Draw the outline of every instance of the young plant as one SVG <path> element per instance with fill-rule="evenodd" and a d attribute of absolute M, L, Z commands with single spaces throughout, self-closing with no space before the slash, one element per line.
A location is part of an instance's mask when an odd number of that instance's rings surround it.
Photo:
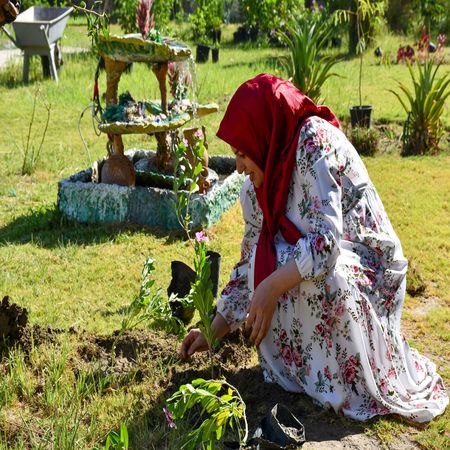
<path fill-rule="evenodd" d="M 374 156 L 379 150 L 379 141 L 380 139 L 379 134 L 376 130 L 363 127 L 354 127 L 351 131 L 350 139 L 353 145 L 360 155 L 367 156 Z"/>
<path fill-rule="evenodd" d="M 206 235 L 202 232 L 197 232 L 195 239 L 194 267 L 196 274 L 196 278 L 194 283 L 191 287 L 191 291 L 189 295 L 194 305 L 200 316 L 201 323 L 199 327 L 208 344 L 210 361 L 212 359 L 212 352 L 217 343 L 214 330 L 211 326 L 213 318 L 214 298 L 212 290 L 211 271 L 211 265 L 208 259 L 206 249 L 209 241 Z"/>
<path fill-rule="evenodd" d="M 105 446 L 100 448 L 98 447 L 94 447 L 93 450 L 128 450 L 129 446 L 129 440 L 128 433 L 126 425 L 122 422 L 119 433 L 115 431 L 110 431 L 106 439 Z"/>
<path fill-rule="evenodd" d="M 196 277 L 188 297 L 200 315 L 201 323 L 200 328 L 208 344 L 210 357 L 212 361 L 212 352 L 215 345 L 215 333 L 211 326 L 214 302 L 211 277 L 211 265 L 208 259 L 206 247 L 209 241 L 206 235 L 202 232 L 198 232 L 193 240 L 191 234 L 192 222 L 190 212 L 190 204 L 192 195 L 198 188 L 199 179 L 203 169 L 203 157 L 205 149 L 203 133 L 199 130 L 194 136 L 194 145 L 188 146 L 187 141 L 181 141 L 175 152 L 175 170 L 174 189 L 176 196 L 175 209 L 177 217 L 188 238 L 194 246 L 194 266 Z M 188 192 L 181 189 L 188 185 Z"/>
<path fill-rule="evenodd" d="M 192 224 L 190 209 L 190 205 L 192 196 L 198 189 L 200 176 L 204 168 L 202 163 L 205 151 L 204 138 L 203 134 L 200 129 L 194 136 L 195 141 L 193 145 L 189 146 L 187 140 L 183 140 L 174 148 L 175 164 L 173 189 L 176 197 L 175 206 L 175 211 L 177 218 L 185 233 L 188 239 L 192 242 L 191 232 Z"/>
<path fill-rule="evenodd" d="M 98 46 L 99 34 L 102 33 L 105 38 L 109 38 L 109 24 L 110 20 L 108 15 L 105 12 L 99 13 L 95 11 L 96 8 L 102 5 L 102 1 L 96 0 L 93 5 L 91 9 L 87 9 L 86 3 L 82 0 L 79 5 L 72 5 L 76 11 L 80 12 L 85 14 L 87 22 L 88 35 L 91 39 L 93 51 L 97 51 Z"/>
<path fill-rule="evenodd" d="M 174 421 L 183 419 L 188 411 L 198 404 L 202 408 L 199 419 L 203 419 L 199 426 L 186 435 L 180 449 L 193 450 L 200 448 L 209 450 L 216 448 L 215 443 L 221 440 L 227 428 L 236 429 L 238 433 L 240 444 L 244 445 L 248 437 L 248 428 L 245 411 L 246 406 L 237 389 L 224 380 L 205 380 L 199 378 L 186 385 L 182 385 L 167 401 L 167 406 L 164 411 L 168 424 L 173 429 L 175 425 Z M 242 420 L 245 427 L 240 426 Z M 227 391 L 221 394 L 223 390 Z"/>
<path fill-rule="evenodd" d="M 417 73 L 412 64 L 407 64 L 413 86 L 413 91 L 399 81 L 399 89 L 406 96 L 406 100 L 397 92 L 390 90 L 398 99 L 407 114 L 403 129 L 402 142 L 403 146 L 402 151 L 403 156 L 435 153 L 439 151 L 439 144 L 444 132 L 441 119 L 444 109 L 446 100 L 450 94 L 450 74 L 447 73 L 437 80 L 436 76 L 441 64 L 433 65 L 433 60 L 429 59 L 423 65 L 417 64 Z"/>
<path fill-rule="evenodd" d="M 112 356 L 112 362 L 114 365 L 115 350 L 120 337 L 128 330 L 135 328 L 142 322 L 149 321 L 156 325 L 165 329 L 166 331 L 176 333 L 180 336 L 185 335 L 185 328 L 183 322 L 172 315 L 172 311 L 168 302 L 175 300 L 172 298 L 167 301 L 163 298 L 161 288 L 154 290 L 155 281 L 152 277 L 155 267 L 153 258 L 146 259 L 142 273 L 142 280 L 139 293 L 131 303 L 127 309 L 126 315 L 122 322 L 121 327 L 113 343 L 111 352 Z M 178 299 L 181 302 L 190 300 Z"/>
<path fill-rule="evenodd" d="M 23 145 L 22 153 L 23 157 L 22 167 L 21 171 L 22 175 L 31 175 L 35 170 L 37 162 L 38 162 L 49 124 L 51 112 L 51 104 L 44 103 L 47 113 L 46 121 L 38 147 L 36 148 L 34 143 L 34 138 L 32 138 L 32 130 L 35 118 L 37 102 L 38 102 L 40 92 L 39 87 L 35 92 L 33 102 L 32 112 L 28 129 L 28 133 L 26 141 Z"/>
<path fill-rule="evenodd" d="M 335 23 L 349 22 L 351 19 L 355 20 L 356 24 L 357 39 L 356 52 L 359 56 L 359 69 L 358 84 L 359 106 L 362 106 L 362 79 L 364 55 L 367 45 L 369 34 L 366 23 L 373 24 L 378 21 L 380 21 L 384 11 L 384 2 L 379 2 L 371 0 L 355 0 L 356 7 L 354 11 L 350 10 L 344 10 L 340 9 L 334 12 Z"/>
<path fill-rule="evenodd" d="M 321 89 L 326 80 L 331 77 L 338 75 L 334 72 L 330 72 L 334 65 L 338 62 L 336 58 L 331 56 L 324 56 L 322 53 L 328 44 L 328 41 L 331 35 L 331 27 L 328 26 L 322 29 L 317 27 L 318 23 L 302 20 L 297 22 L 296 27 L 287 26 L 287 33 L 282 31 L 278 32 L 280 39 L 290 48 L 290 55 L 281 60 L 287 71 L 288 77 L 292 80 L 293 84 L 316 103 L 321 103 Z"/>

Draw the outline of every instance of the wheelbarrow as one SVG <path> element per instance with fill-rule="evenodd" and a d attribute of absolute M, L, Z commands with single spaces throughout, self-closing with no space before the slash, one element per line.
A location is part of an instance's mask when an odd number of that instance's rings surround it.
<path fill-rule="evenodd" d="M 62 36 L 73 7 L 41 7 L 33 6 L 18 15 L 13 25 L 15 34 L 15 38 L 8 33 L 8 37 L 14 42 L 14 44 L 24 52 L 23 80 L 26 84 L 29 79 L 29 61 L 31 55 L 40 55 L 43 61 L 44 75 L 50 74 L 57 84 L 58 80 L 57 66 L 59 66 L 60 50 L 58 46 L 58 41 Z"/>

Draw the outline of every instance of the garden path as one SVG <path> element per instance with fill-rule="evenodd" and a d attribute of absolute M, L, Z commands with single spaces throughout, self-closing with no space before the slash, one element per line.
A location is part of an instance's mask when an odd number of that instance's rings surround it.
<path fill-rule="evenodd" d="M 12 60 L 22 56 L 22 51 L 17 48 L 9 48 L 5 49 L 0 49 L 0 70 L 4 69 L 8 64 Z M 89 49 L 76 47 L 62 47 L 63 55 L 79 53 L 89 51 Z"/>

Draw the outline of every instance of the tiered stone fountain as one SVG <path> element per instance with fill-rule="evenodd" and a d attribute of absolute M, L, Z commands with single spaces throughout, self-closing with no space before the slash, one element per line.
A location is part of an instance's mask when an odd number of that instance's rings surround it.
<path fill-rule="evenodd" d="M 101 37 L 99 41 L 99 51 L 104 60 L 107 80 L 106 99 L 107 108 L 98 129 L 108 135 L 108 156 L 105 160 L 95 163 L 93 167 L 60 181 L 58 189 L 58 207 L 66 217 L 87 223 L 108 222 L 133 223 L 147 225 L 169 230 L 180 228 L 173 206 L 175 195 L 171 189 L 174 167 L 171 146 L 176 145 L 177 131 L 196 116 L 200 117 L 219 110 L 216 104 L 199 105 L 188 100 L 168 102 L 166 82 L 169 62 L 188 61 L 191 57 L 191 50 L 183 44 L 164 37 L 160 42 L 144 39 L 139 35 L 118 36 Z M 238 198 L 243 179 L 234 169 L 234 158 L 215 156 L 209 158 L 210 187 L 206 192 L 193 194 L 191 205 L 192 228 L 197 229 L 205 228 L 216 222 L 220 217 Z M 159 83 L 161 101 L 149 101 L 135 102 L 128 93 L 118 97 L 118 87 L 121 75 L 129 63 L 148 62 Z M 135 150 L 124 151 L 122 134 L 154 134 L 157 142 L 157 151 Z"/>

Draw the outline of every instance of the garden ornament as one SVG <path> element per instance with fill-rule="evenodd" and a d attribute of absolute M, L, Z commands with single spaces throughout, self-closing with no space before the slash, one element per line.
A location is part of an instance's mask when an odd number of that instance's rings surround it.
<path fill-rule="evenodd" d="M 19 13 L 20 7 L 20 2 L 16 0 L 10 1 L 12 0 L 0 0 L 0 27 L 8 23 L 12 23 L 16 18 Z"/>

